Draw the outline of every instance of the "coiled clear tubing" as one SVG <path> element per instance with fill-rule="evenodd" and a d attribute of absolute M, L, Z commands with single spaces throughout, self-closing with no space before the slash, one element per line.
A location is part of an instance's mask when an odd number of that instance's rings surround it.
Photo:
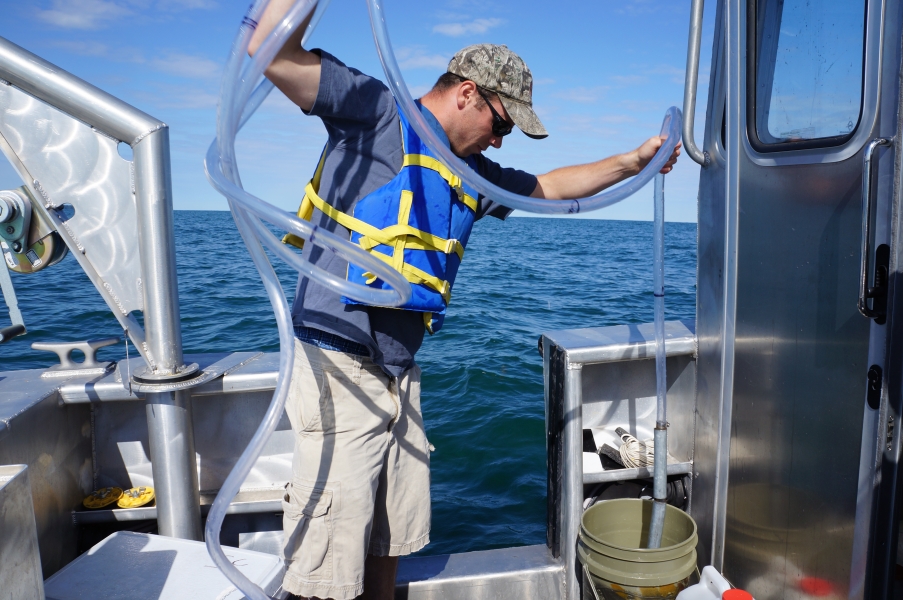
<path fill-rule="evenodd" d="M 401 274 L 355 245 L 273 206 L 242 190 L 234 148 L 236 134 L 273 88 L 266 79 L 252 92 L 265 67 L 282 45 L 282 40 L 304 21 L 315 5 L 311 0 L 305 0 L 295 5 L 274 33 L 262 45 L 255 60 L 241 70 L 254 26 L 266 3 L 258 2 L 251 6 L 238 32 L 225 68 L 217 119 L 217 136 L 209 148 L 205 161 L 205 169 L 212 186 L 226 197 L 239 232 L 261 277 L 276 316 L 280 342 L 279 374 L 272 401 L 258 429 L 224 483 L 208 515 L 205 530 L 206 545 L 211 558 L 228 579 L 251 600 L 267 600 L 268 596 L 237 569 L 227 557 L 219 543 L 221 526 L 228 507 L 262 451 L 264 445 L 281 418 L 287 398 L 294 355 L 294 337 L 289 307 L 283 290 L 264 250 L 264 246 L 303 274 L 342 295 L 373 305 L 398 306 L 408 301 L 411 295 L 410 285 Z M 368 270 L 387 283 L 393 289 L 383 290 L 347 282 L 316 267 L 285 246 L 268 230 L 263 220 L 296 235 Z M 317 14 L 310 24 L 316 24 Z"/>
<path fill-rule="evenodd" d="M 226 479 L 208 515 L 205 530 L 206 545 L 211 558 L 236 588 L 253 600 L 268 600 L 268 596 L 237 569 L 225 555 L 219 543 L 220 529 L 228 506 L 256 461 L 262 449 L 281 417 L 287 396 L 294 353 L 294 338 L 289 308 L 284 293 L 264 250 L 264 246 L 301 273 L 339 294 L 373 305 L 399 306 L 410 300 L 411 286 L 399 273 L 353 244 L 269 204 L 242 189 L 234 147 L 236 135 L 273 89 L 273 84 L 261 76 L 289 36 L 315 11 L 303 39 L 304 45 L 330 1 L 298 0 L 243 68 L 251 34 L 269 0 L 256 0 L 249 9 L 234 40 L 224 73 L 217 118 L 216 138 L 210 145 L 205 160 L 205 170 L 211 185 L 226 197 L 241 236 L 261 277 L 276 316 L 280 342 L 280 360 L 277 384 L 270 406 L 253 438 Z M 483 195 L 511 208 L 544 214 L 587 212 L 609 206 L 630 196 L 644 186 L 665 164 L 679 140 L 681 121 L 680 111 L 672 106 L 666 114 L 661 131 L 667 137 L 654 157 L 641 173 L 623 185 L 590 198 L 571 200 L 544 200 L 510 193 L 489 182 L 473 171 L 441 142 L 422 116 L 404 82 L 389 40 L 383 9 L 378 0 L 367 0 L 377 51 L 390 87 L 403 112 L 419 136 L 453 172 Z M 286 247 L 264 225 L 264 221 L 293 234 L 370 271 L 393 288 L 385 291 L 349 283 L 314 266 Z"/>
<path fill-rule="evenodd" d="M 550 214 L 569 214 L 597 210 L 614 204 L 632 195 L 648 183 L 664 166 L 680 139 L 681 115 L 679 108 L 673 106 L 667 110 L 660 134 L 667 137 L 653 158 L 640 173 L 625 183 L 589 198 L 566 200 L 539 199 L 511 193 L 489 182 L 472 170 L 446 146 L 439 139 L 418 109 L 403 79 L 389 39 L 382 0 L 367 0 L 370 13 L 371 24 L 380 60 L 387 76 L 387 82 L 404 114 L 418 135 L 452 172 L 484 196 L 513 209 L 518 209 L 533 213 Z"/>

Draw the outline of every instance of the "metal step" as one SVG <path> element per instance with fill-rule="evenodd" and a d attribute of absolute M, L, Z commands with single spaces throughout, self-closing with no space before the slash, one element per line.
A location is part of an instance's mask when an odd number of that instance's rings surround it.
<path fill-rule="evenodd" d="M 651 468 L 643 467 L 641 468 L 632 468 L 616 469 L 600 472 L 584 473 L 583 478 L 583 483 L 588 484 L 653 478 L 653 471 Z M 687 462 L 671 463 L 667 465 L 667 474 L 672 475 L 687 474 L 692 473 L 693 464 L 691 460 Z"/>

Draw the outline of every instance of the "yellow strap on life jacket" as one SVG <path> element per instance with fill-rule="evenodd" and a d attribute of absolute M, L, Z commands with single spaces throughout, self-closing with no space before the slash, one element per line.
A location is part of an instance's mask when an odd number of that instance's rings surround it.
<path fill-rule="evenodd" d="M 437 251 L 449 254 L 454 252 L 463 260 L 464 246 L 457 239 L 445 239 L 404 224 L 398 224 L 380 229 L 345 213 L 333 207 L 320 198 L 312 186 L 308 184 L 305 198 L 309 198 L 314 206 L 346 228 L 360 234 L 364 237 L 358 242 L 365 250 L 369 250 L 378 245 L 385 245 L 395 247 L 397 241 L 406 237 L 404 248 Z M 408 215 L 413 194 L 408 191 L 402 191 L 402 208 L 404 208 L 404 200 L 405 194 L 409 194 Z"/>
<path fill-rule="evenodd" d="M 388 245 L 394 245 L 396 239 L 403 239 L 407 236 L 404 247 L 408 249 L 438 251 L 447 254 L 455 253 L 463 260 L 464 249 L 459 240 L 442 238 L 405 225 L 394 225 L 381 230 L 382 235 L 378 237 L 365 236 L 357 242 L 366 250 L 381 244 Z"/>
<path fill-rule="evenodd" d="M 407 263 L 403 263 L 401 273 L 410 283 L 415 284 L 426 285 L 441 295 L 448 305 L 450 299 L 451 285 L 447 282 Z M 386 255 L 372 249 L 369 254 L 390 265 L 393 265 L 394 257 Z M 376 279 L 370 273 L 371 277 L 367 282 L 369 283 Z"/>
<path fill-rule="evenodd" d="M 298 218 L 310 221 L 315 207 L 345 228 L 362 235 L 357 244 L 402 274 L 410 283 L 425 285 L 440 294 L 447 304 L 450 300 L 451 287 L 448 282 L 404 262 L 404 249 L 438 251 L 447 254 L 455 253 L 463 261 L 464 248 L 459 240 L 442 238 L 408 225 L 413 202 L 413 192 L 402 190 L 399 207 L 398 224 L 380 229 L 345 213 L 326 203 L 318 194 L 326 156 L 325 146 L 313 178 L 305 188 L 305 194 L 297 213 Z M 437 159 L 421 154 L 405 154 L 402 167 L 417 166 L 437 172 L 457 194 L 459 200 L 476 213 L 478 201 L 464 192 L 461 180 Z M 304 239 L 288 232 L 282 239 L 284 243 L 303 249 Z M 378 244 L 393 247 L 393 256 L 386 255 L 374 249 Z M 424 322 L 431 334 L 432 313 L 424 313 Z M 367 284 L 372 283 L 377 278 L 371 273 L 365 273 Z"/>
<path fill-rule="evenodd" d="M 310 221 L 313 215 L 314 205 L 306 193 L 303 199 L 296 214 L 302 220 Z M 326 156 L 326 147 L 323 148 L 314 176 L 309 185 L 312 185 L 315 190 L 319 190 L 320 183 Z M 283 243 L 294 246 L 303 250 L 304 239 L 290 233 L 286 233 L 282 239 Z"/>
<path fill-rule="evenodd" d="M 460 201 L 473 211 L 476 212 L 478 204 L 476 199 L 463 192 L 462 183 L 461 179 L 452 173 L 445 165 L 435 158 L 426 155 L 418 154 L 405 154 L 403 160 L 403 168 L 409 166 L 417 166 L 435 171 L 447 182 L 449 186 L 455 190 Z"/>
<path fill-rule="evenodd" d="M 427 330 L 431 335 L 434 333 L 432 325 L 432 317 L 433 313 L 429 312 L 425 312 L 427 313 L 423 313 L 424 324 Z"/>
<path fill-rule="evenodd" d="M 447 281 L 438 278 L 402 261 L 404 248 L 425 249 L 448 253 L 455 252 L 459 257 L 463 255 L 463 248 L 458 240 L 445 240 L 409 226 L 400 224 L 391 226 L 382 230 L 333 207 L 321 199 L 310 183 L 306 188 L 306 198 L 309 198 L 315 207 L 347 229 L 359 233 L 362 237 L 358 242 L 360 246 L 401 273 L 410 283 L 426 285 L 441 294 L 448 304 L 450 297 L 450 286 Z M 409 191 L 403 191 L 399 214 L 407 220 L 414 195 Z M 385 245 L 394 248 L 393 257 L 373 250 L 377 245 Z M 371 277 L 367 283 L 371 283 L 375 278 Z M 386 235 L 389 231 L 396 235 Z M 414 242 L 408 236 L 414 237 Z"/>

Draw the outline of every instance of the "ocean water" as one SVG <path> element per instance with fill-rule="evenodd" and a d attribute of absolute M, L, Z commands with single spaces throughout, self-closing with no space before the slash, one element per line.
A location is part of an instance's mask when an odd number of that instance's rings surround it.
<path fill-rule="evenodd" d="M 542 331 L 653 321 L 652 270 L 652 222 L 513 218 L 503 222 L 488 217 L 475 226 L 442 332 L 427 338 L 416 359 L 423 369 L 422 400 L 428 436 L 436 450 L 432 455 L 432 543 L 422 553 L 435 554 L 544 543 L 546 479 L 542 363 L 536 344 Z M 257 274 L 227 212 L 176 211 L 175 222 L 184 352 L 278 351 L 278 339 L 274 318 Z M 57 266 L 30 276 L 12 276 L 29 335 L 0 346 L 0 370 L 47 367 L 56 362 L 56 356 L 29 349 L 34 341 L 72 341 L 122 334 L 116 322 L 74 259 L 69 256 Z M 666 319 L 693 318 L 695 311 L 696 225 L 666 223 Z M 275 265 L 288 296 L 293 295 L 296 275 L 279 262 Z M 102 361 L 124 358 L 123 344 L 99 352 Z"/>

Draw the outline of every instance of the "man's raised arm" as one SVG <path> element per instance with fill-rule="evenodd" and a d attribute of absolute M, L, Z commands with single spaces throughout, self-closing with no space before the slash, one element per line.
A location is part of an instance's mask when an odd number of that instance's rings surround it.
<path fill-rule="evenodd" d="M 537 177 L 537 185 L 531 197 L 553 199 L 571 199 L 589 197 L 621 181 L 637 174 L 649 163 L 665 139 L 657 136 L 648 140 L 637 149 L 627 153 L 613 156 L 597 162 L 559 168 Z M 679 143 L 660 172 L 665 174 L 671 171 L 680 153 Z"/>
<path fill-rule="evenodd" d="M 293 102 L 305 111 L 309 111 L 316 100 L 320 78 L 320 56 L 301 47 L 301 40 L 314 11 L 308 17 L 294 33 L 287 40 L 265 72 L 266 77 Z M 259 21 L 258 25 L 251 38 L 248 50 L 249 55 L 253 56 L 266 38 L 276 27 L 293 4 L 293 0 L 271 0 Z"/>

